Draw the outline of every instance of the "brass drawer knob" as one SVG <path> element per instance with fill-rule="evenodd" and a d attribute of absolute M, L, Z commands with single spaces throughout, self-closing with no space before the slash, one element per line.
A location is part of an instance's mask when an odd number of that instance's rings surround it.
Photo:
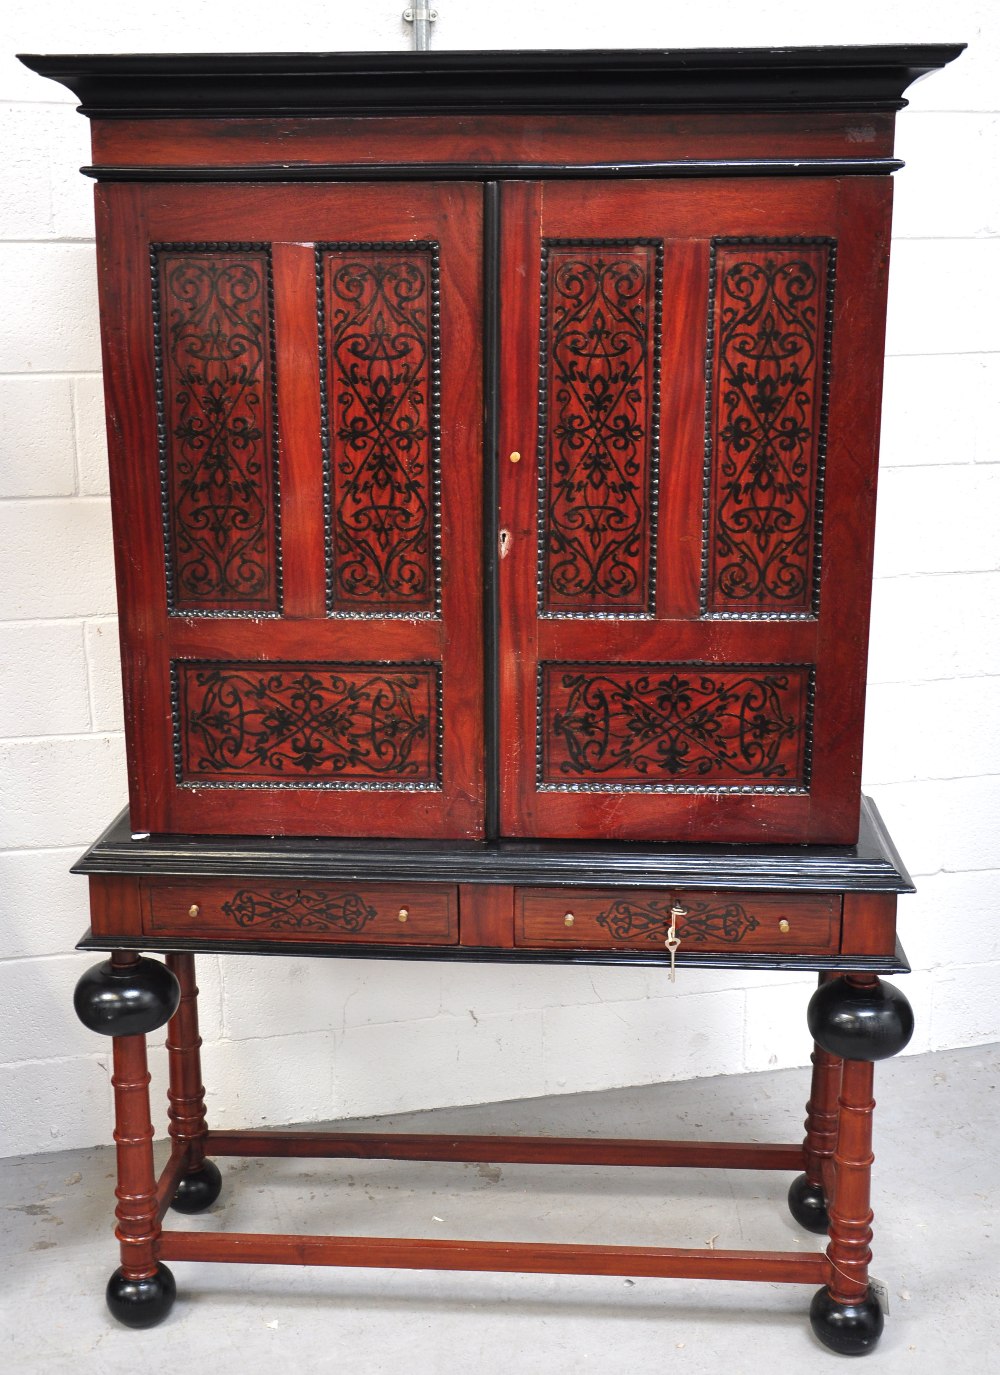
<path fill-rule="evenodd" d="M 196 918 L 200 915 L 200 907 L 196 902 L 189 907 L 188 912 L 189 917 Z"/>
<path fill-rule="evenodd" d="M 401 907 L 398 912 L 398 916 L 397 918 L 400 923 L 405 923 L 409 917 L 409 910 L 405 907 Z"/>
<path fill-rule="evenodd" d="M 521 459 L 521 453 L 515 450 L 510 453 L 509 458 L 509 462 L 517 464 Z"/>
<path fill-rule="evenodd" d="M 788 934 L 790 930 L 790 925 L 787 919 L 781 919 L 779 922 L 779 930 L 781 934 Z"/>
<path fill-rule="evenodd" d="M 564 926 L 571 927 L 574 925 L 575 917 L 572 912 L 567 912 L 564 917 Z"/>

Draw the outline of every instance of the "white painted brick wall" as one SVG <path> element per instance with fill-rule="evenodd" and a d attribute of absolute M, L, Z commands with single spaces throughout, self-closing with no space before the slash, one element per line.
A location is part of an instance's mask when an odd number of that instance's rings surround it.
<path fill-rule="evenodd" d="M 785 0 L 675 7 L 656 0 L 622 0 L 611 37 L 604 0 L 506 0 L 502 7 L 439 0 L 436 47 L 691 46 L 966 40 L 972 46 L 956 65 L 915 87 L 898 126 L 898 149 L 910 165 L 897 179 L 865 777 L 921 887 L 902 907 L 902 933 L 916 970 L 906 984 L 919 1021 L 913 1050 L 983 1042 L 1000 1036 L 1000 932 L 994 900 L 1000 862 L 1000 565 L 995 513 L 1000 505 L 1000 16 L 994 1 L 861 0 L 790 10 Z M 16 64 L 12 51 L 225 51 L 233 45 L 230 11 L 208 1 L 87 6 L 63 0 L 8 0 L 0 65 L 0 274 L 5 296 L 0 318 L 0 960 L 0 1154 L 84 1145 L 110 1139 L 109 1047 L 78 1027 L 71 1013 L 72 985 L 89 958 L 69 953 L 87 921 L 85 881 L 68 876 L 68 865 L 124 802 L 125 784 L 92 233 L 92 185 L 75 170 L 89 160 L 87 126 L 69 93 Z M 210 1114 L 220 1127 L 303 1120 L 803 1064 L 809 1051 L 802 1019 L 811 981 L 768 973 L 686 971 L 672 988 L 661 973 L 612 969 L 537 969 L 204 957 L 198 964 Z M 410 43 L 398 0 L 339 7 L 243 0 L 243 31 L 258 50 L 402 48 Z M 154 1087 L 163 1087 L 162 1032 L 152 1048 Z"/>

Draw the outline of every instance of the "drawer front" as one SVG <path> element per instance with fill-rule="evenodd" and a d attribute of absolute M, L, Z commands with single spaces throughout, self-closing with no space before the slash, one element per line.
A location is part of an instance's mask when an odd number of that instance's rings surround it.
<path fill-rule="evenodd" d="M 143 914 L 144 932 L 153 935 L 203 935 L 234 940 L 326 941 L 351 943 L 454 944 L 458 943 L 458 895 L 456 887 L 441 885 L 331 884 L 265 880 L 191 881 L 149 885 L 144 893 Z"/>
<path fill-rule="evenodd" d="M 518 889 L 515 904 L 515 941 L 518 946 L 548 947 L 663 949 L 671 921 L 671 909 L 677 907 L 676 934 L 680 941 L 679 951 L 763 951 L 783 953 L 821 953 L 839 950 L 841 899 L 837 895 L 651 890 L 538 889 Z"/>

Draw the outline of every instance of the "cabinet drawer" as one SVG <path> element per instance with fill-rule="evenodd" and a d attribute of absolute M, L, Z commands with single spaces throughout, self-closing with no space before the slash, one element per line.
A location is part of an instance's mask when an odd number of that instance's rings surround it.
<path fill-rule="evenodd" d="M 334 884 L 244 880 L 212 881 L 195 880 L 147 885 L 143 902 L 144 932 L 162 937 L 170 934 L 203 935 L 238 940 L 373 942 L 399 944 L 456 944 L 458 940 L 458 896 L 456 887 L 439 885 Z"/>
<path fill-rule="evenodd" d="M 676 916 L 676 934 L 680 941 L 679 952 L 740 950 L 797 953 L 819 953 L 839 950 L 841 899 L 836 895 L 654 890 L 518 889 L 515 904 L 515 943 L 520 946 L 663 948 L 670 923 L 672 906 L 684 910 Z"/>

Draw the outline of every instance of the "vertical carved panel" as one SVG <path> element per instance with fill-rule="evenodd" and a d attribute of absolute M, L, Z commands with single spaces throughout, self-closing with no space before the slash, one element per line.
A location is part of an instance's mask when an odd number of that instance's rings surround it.
<path fill-rule="evenodd" d="M 552 241 L 543 245 L 540 435 L 542 466 L 539 567 L 540 611 L 550 614 L 648 615 L 653 612 L 662 246 L 648 241 Z"/>
<path fill-rule="evenodd" d="M 274 399 L 273 333 L 269 255 L 265 245 L 189 245 L 153 245 L 154 320 L 169 605 L 172 610 L 230 614 L 279 611 L 276 406 Z"/>
<path fill-rule="evenodd" d="M 661 663 L 631 664 L 542 663 L 538 671 L 539 786 L 565 789 L 685 791 L 722 790 L 784 792 L 805 790 L 808 786 L 811 727 L 812 672 L 807 666 Z"/>
<path fill-rule="evenodd" d="M 437 539 L 438 501 L 438 299 L 436 245 L 419 243 L 407 245 L 321 245 L 317 248 L 323 344 L 327 510 L 328 610 L 337 615 L 434 614 L 438 609 Z"/>
<path fill-rule="evenodd" d="M 705 536 L 703 578 L 703 612 L 721 616 L 803 617 L 818 613 L 819 550 L 834 257 L 833 241 L 714 240 L 712 247 L 712 296 L 708 382 Z"/>
<path fill-rule="evenodd" d="M 440 670 L 437 664 L 296 663 L 282 662 L 210 662 L 183 660 L 173 663 L 176 773 L 178 782 L 237 782 L 243 785 L 394 788 L 405 791 L 440 786 Z"/>

